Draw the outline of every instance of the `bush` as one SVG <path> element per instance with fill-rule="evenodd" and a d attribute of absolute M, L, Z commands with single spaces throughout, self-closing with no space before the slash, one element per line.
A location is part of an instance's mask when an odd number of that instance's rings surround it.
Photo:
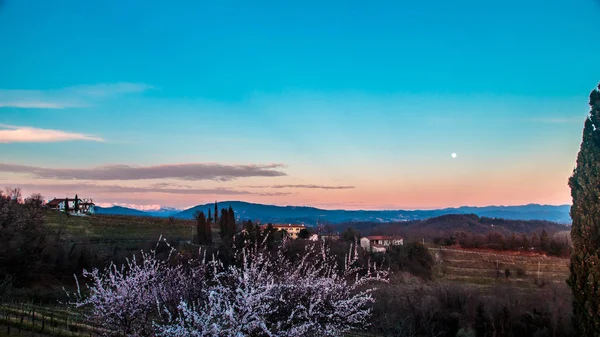
<path fill-rule="evenodd" d="M 404 283 L 398 282 L 383 285 L 374 295 L 376 299 L 373 310 L 374 324 L 371 332 L 385 336 L 438 336 L 443 337 L 468 336 L 532 336 L 537 333 L 544 337 L 545 331 L 551 331 L 551 336 L 558 337 L 571 336 L 571 318 L 570 293 L 566 285 L 553 285 L 540 289 L 523 293 L 517 286 L 507 283 L 484 289 L 465 285 L 433 283 L 422 281 L 418 282 L 413 279 Z"/>
<path fill-rule="evenodd" d="M 432 269 L 434 265 L 434 260 L 426 247 L 421 244 L 416 242 L 412 242 L 405 245 L 395 246 L 389 247 L 386 253 L 375 254 L 375 261 L 385 262 L 391 271 L 405 271 L 424 279 L 432 279 Z"/>

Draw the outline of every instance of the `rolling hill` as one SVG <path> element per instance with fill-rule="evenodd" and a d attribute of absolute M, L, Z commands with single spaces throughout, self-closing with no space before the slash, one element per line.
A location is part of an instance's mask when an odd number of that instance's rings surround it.
<path fill-rule="evenodd" d="M 232 206 L 238 219 L 248 219 L 265 223 L 304 223 L 308 225 L 315 225 L 319 223 L 326 223 L 335 224 L 347 222 L 376 222 L 380 223 L 408 221 L 426 219 L 449 214 L 475 214 L 481 217 L 520 220 L 544 220 L 566 224 L 570 224 L 569 205 L 554 206 L 533 204 L 520 206 L 508 206 L 464 207 L 433 210 L 325 210 L 312 207 L 296 206 L 279 206 L 249 203 L 240 201 L 225 201 L 219 203 L 219 208 Z M 177 218 L 192 219 L 195 211 L 203 211 L 207 213 L 209 209 L 214 210 L 214 203 L 196 206 L 172 215 Z"/>
<path fill-rule="evenodd" d="M 146 212 L 139 210 L 134 209 L 120 206 L 102 207 L 96 206 L 95 208 L 94 206 L 95 212 L 96 214 L 103 215 L 121 215 L 142 216 L 149 216 Z"/>
<path fill-rule="evenodd" d="M 349 222 L 336 225 L 337 229 L 341 231 L 349 227 L 353 228 L 364 234 L 396 234 L 412 238 L 424 238 L 430 240 L 437 237 L 448 237 L 453 234 L 460 231 L 473 234 L 488 234 L 492 232 L 497 232 L 503 234 L 506 238 L 513 234 L 529 234 L 535 232 L 540 233 L 543 229 L 551 236 L 560 233 L 568 232 L 571 228 L 567 225 L 544 220 L 514 220 L 484 217 L 480 217 L 475 214 L 449 214 L 441 216 L 420 220 L 401 222 L 380 223 L 374 222 Z"/>
<path fill-rule="evenodd" d="M 336 224 L 350 222 L 364 222 L 377 223 L 400 222 L 427 219 L 450 214 L 475 214 L 480 217 L 509 219 L 510 220 L 543 220 L 566 224 L 570 224 L 569 205 L 554 206 L 533 204 L 520 206 L 498 206 L 449 208 L 433 210 L 326 210 L 312 207 L 298 206 L 282 206 L 258 204 L 239 201 L 225 201 L 219 203 L 219 208 L 226 208 L 231 206 L 234 210 L 238 219 L 258 221 L 265 223 L 303 223 L 307 225 L 326 224 Z M 182 211 L 171 208 L 162 208 L 158 210 L 149 210 L 145 211 L 119 206 L 114 206 L 106 208 L 96 207 L 97 214 L 167 217 L 172 216 L 176 218 L 192 219 L 196 211 L 214 211 L 214 204 L 210 203 L 196 206 Z"/>

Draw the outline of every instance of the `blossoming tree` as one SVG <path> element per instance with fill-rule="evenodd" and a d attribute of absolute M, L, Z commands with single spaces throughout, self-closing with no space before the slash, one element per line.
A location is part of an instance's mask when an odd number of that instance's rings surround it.
<path fill-rule="evenodd" d="M 225 266 L 214 258 L 208 259 L 204 256 L 191 262 L 174 264 L 167 259 L 158 259 L 154 252 L 142 254 L 142 259 L 130 259 L 121 269 L 113 265 L 102 273 L 96 269 L 83 275 L 89 280 L 87 295 L 78 290 L 72 302 L 76 307 L 90 307 L 88 319 L 106 324 L 106 335 L 151 336 L 339 336 L 346 331 L 363 328 L 368 325 L 373 299 L 371 281 L 387 281 L 387 271 L 379 270 L 369 262 L 364 266 L 358 266 L 358 253 L 355 244 L 349 251 L 342 266 L 338 266 L 325 244 L 321 243 L 308 248 L 298 261 L 294 262 L 280 250 L 274 253 L 270 252 L 261 245 L 247 246 L 238 250 L 236 264 Z"/>

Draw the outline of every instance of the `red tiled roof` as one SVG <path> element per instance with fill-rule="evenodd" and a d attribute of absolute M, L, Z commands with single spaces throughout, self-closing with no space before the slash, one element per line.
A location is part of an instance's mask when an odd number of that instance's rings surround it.
<path fill-rule="evenodd" d="M 57 198 L 54 199 L 47 203 L 47 206 L 57 206 L 66 199 L 55 199 Z"/>
<path fill-rule="evenodd" d="M 58 206 L 60 203 L 65 201 L 66 200 L 75 202 L 73 201 L 75 201 L 74 197 L 73 199 L 69 198 L 63 198 L 59 199 L 55 198 L 54 199 L 48 202 L 47 205 L 48 206 L 52 207 L 53 206 Z M 79 199 L 80 201 L 82 200 L 80 199 Z"/>

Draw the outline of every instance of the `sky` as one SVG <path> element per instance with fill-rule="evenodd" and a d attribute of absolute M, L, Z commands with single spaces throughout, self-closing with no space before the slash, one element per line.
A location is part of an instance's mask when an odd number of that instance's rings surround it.
<path fill-rule="evenodd" d="M 575 164 L 590 91 L 600 82 L 600 44 L 596 43 L 600 4 L 597 0 L 415 1 L 160 1 L 0 0 L 0 186 L 20 187 L 25 195 L 40 192 L 48 199 L 77 195 L 102 205 L 119 204 L 143 209 L 164 206 L 183 208 L 216 200 L 234 200 L 283 205 L 306 205 L 332 209 L 429 209 L 470 205 L 571 204 L 567 182 Z"/>

